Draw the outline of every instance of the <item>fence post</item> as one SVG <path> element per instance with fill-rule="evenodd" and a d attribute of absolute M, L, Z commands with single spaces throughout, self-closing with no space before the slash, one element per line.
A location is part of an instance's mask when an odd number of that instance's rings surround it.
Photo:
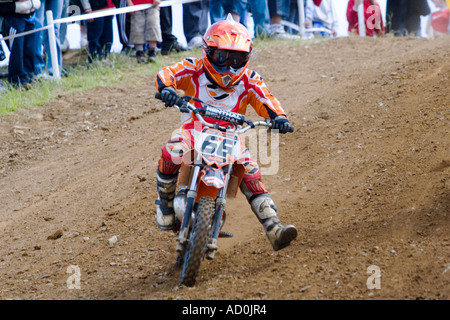
<path fill-rule="evenodd" d="M 299 34 L 303 37 L 305 34 L 305 19 L 304 4 L 304 0 L 298 0 L 297 3 L 298 3 L 299 17 Z"/>
<path fill-rule="evenodd" d="M 47 23 L 49 27 L 47 31 L 48 31 L 48 35 L 49 41 L 50 51 L 53 73 L 53 78 L 57 80 L 61 79 L 60 78 L 60 72 L 57 51 L 56 42 L 55 31 L 54 27 L 53 14 L 51 10 L 47 10 L 46 13 Z"/>
<path fill-rule="evenodd" d="M 362 2 L 358 7 L 358 22 L 359 34 L 361 37 L 365 37 L 366 35 L 366 27 L 365 20 L 364 5 Z"/>

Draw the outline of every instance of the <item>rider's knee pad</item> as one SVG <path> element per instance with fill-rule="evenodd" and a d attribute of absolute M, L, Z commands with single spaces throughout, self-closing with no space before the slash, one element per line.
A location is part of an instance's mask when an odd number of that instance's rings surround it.
<path fill-rule="evenodd" d="M 241 190 L 245 195 L 249 201 L 255 197 L 255 196 L 263 194 L 267 192 L 261 180 L 261 173 L 258 165 L 255 160 L 250 159 L 246 159 L 243 163 L 245 167 L 245 172 L 241 186 Z"/>
<path fill-rule="evenodd" d="M 161 157 L 158 164 L 158 168 L 161 173 L 168 175 L 170 175 L 178 172 L 181 164 L 183 155 L 186 151 L 187 147 L 182 138 L 174 138 L 169 140 L 163 148 L 161 153 Z"/>

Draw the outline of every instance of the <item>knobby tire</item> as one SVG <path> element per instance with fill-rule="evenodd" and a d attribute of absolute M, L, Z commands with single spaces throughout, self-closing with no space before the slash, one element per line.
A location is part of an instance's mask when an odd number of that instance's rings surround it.
<path fill-rule="evenodd" d="M 212 221 L 214 213 L 214 200 L 210 197 L 202 197 L 199 201 L 195 221 L 193 225 L 190 237 L 189 244 L 184 260 L 183 268 L 181 274 L 180 285 L 190 286 L 188 287 L 194 286 L 199 272 L 201 263 L 204 258 L 209 238 Z"/>

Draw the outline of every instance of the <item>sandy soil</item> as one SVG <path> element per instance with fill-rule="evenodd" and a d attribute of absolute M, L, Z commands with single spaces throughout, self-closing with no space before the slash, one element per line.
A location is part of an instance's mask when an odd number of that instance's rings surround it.
<path fill-rule="evenodd" d="M 177 287 L 179 271 L 175 269 L 175 234 L 158 230 L 154 222 L 155 170 L 161 148 L 179 122 L 176 110 L 166 109 L 154 97 L 154 73 L 132 81 L 75 95 L 62 95 L 44 107 L 22 110 L 0 120 L 0 299 L 314 299 L 450 299 L 450 118 L 449 109 L 450 38 L 430 39 L 375 39 L 345 38 L 303 46 L 259 49 L 250 66 L 262 75 L 271 91 L 281 102 L 296 129 L 295 133 L 279 136 L 280 167 L 277 175 L 266 175 L 263 179 L 279 209 L 279 216 L 283 223 L 297 225 L 300 237 L 288 248 L 275 253 L 241 194 L 229 204 L 225 230 L 235 233 L 234 238 L 220 240 L 216 259 L 203 263 L 197 286 L 193 288 Z M 370 266 L 379 267 L 379 289 L 368 289 Z M 70 289 L 68 284 L 75 284 L 71 266 L 79 266 L 79 289 Z M 118 240 L 112 247 L 108 241 L 114 234 Z"/>

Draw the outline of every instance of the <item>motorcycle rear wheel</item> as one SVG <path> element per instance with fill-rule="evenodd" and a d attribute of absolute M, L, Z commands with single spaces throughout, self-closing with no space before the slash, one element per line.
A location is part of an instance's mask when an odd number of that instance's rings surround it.
<path fill-rule="evenodd" d="M 200 269 L 201 263 L 205 257 L 206 247 L 208 243 L 212 221 L 215 210 L 214 200 L 210 197 L 203 197 L 199 199 L 197 211 L 195 217 L 196 217 L 191 231 L 188 247 L 184 258 L 184 262 L 180 279 L 180 285 L 183 285 L 191 287 L 195 285 Z"/>

